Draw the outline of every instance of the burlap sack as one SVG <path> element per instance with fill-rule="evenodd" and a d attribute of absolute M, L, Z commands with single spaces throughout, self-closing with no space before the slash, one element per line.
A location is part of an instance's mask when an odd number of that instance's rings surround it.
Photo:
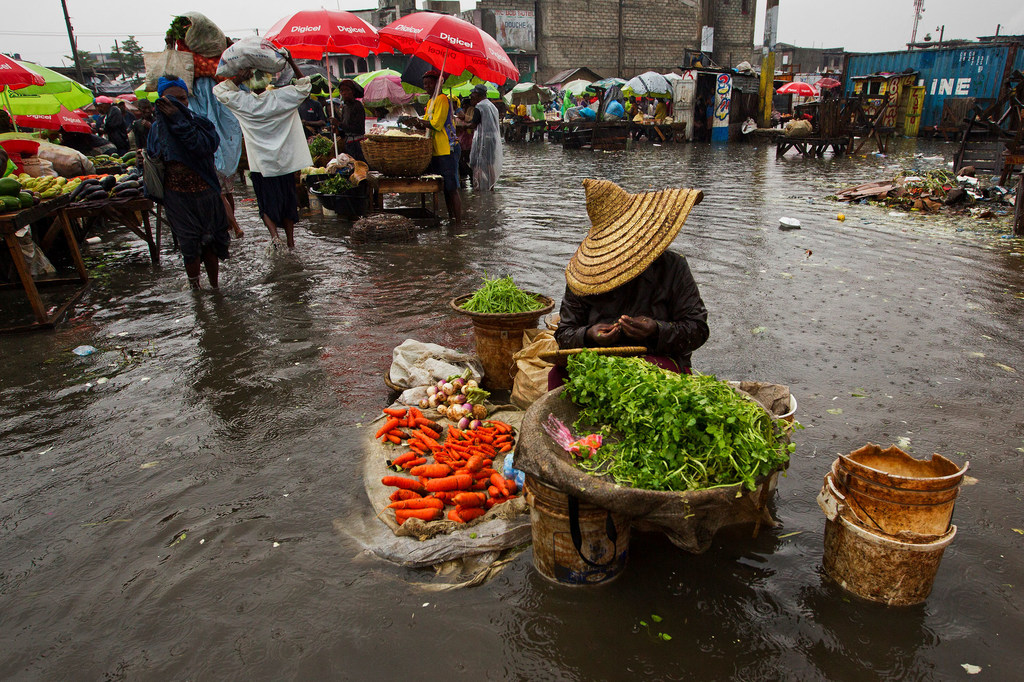
<path fill-rule="evenodd" d="M 187 29 L 184 41 L 190 50 L 207 58 L 219 58 L 227 46 L 227 39 L 219 27 L 204 15 L 198 12 L 188 12 L 181 15 L 189 19 L 191 26 Z"/>
<path fill-rule="evenodd" d="M 777 485 L 778 471 L 759 480 L 756 489 L 751 492 L 739 484 L 685 492 L 647 490 L 620 486 L 609 478 L 589 474 L 575 465 L 568 454 L 545 433 L 542 424 L 552 413 L 565 424 L 573 424 L 579 416 L 579 407 L 561 396 L 563 388 L 559 388 L 544 395 L 528 409 L 524 417 L 515 456 L 516 467 L 528 474 L 587 503 L 630 517 L 633 528 L 663 532 L 676 546 L 694 553 L 702 553 L 708 549 L 716 532 L 722 527 L 738 524 L 763 524 L 769 527 L 777 525 L 766 507 Z"/>
<path fill-rule="evenodd" d="M 513 404 L 522 409 L 527 408 L 548 391 L 548 375 L 553 363 L 542 360 L 537 356 L 542 352 L 557 351 L 558 347 L 552 332 L 546 329 L 527 329 L 523 336 L 523 348 L 512 356 L 519 370 L 515 377 L 511 397 Z"/>
<path fill-rule="evenodd" d="M 808 137 L 812 134 L 813 130 L 811 123 L 806 120 L 794 120 L 785 124 L 785 136 L 788 138 L 801 138 Z"/>

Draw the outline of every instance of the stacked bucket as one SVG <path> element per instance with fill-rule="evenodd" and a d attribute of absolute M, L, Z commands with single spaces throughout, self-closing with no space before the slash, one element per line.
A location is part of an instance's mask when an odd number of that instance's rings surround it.
<path fill-rule="evenodd" d="M 909 605 L 923 602 L 929 594 L 944 551 L 956 534 L 956 526 L 951 524 L 954 506 L 968 463 L 961 467 L 936 453 L 930 460 L 917 460 L 895 446 L 884 450 L 871 443 L 847 455 L 839 455 L 826 477 L 817 501 L 826 515 L 824 570 L 844 588 L 866 599 L 891 605 Z"/>

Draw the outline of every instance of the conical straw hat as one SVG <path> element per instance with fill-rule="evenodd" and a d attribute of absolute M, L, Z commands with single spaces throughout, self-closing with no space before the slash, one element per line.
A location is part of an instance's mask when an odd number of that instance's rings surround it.
<path fill-rule="evenodd" d="M 587 209 L 592 225 L 587 236 L 580 245 L 566 268 L 566 279 L 570 290 L 578 295 L 591 295 L 607 292 L 635 278 L 662 254 L 679 232 L 692 208 L 703 199 L 703 193 L 699 190 L 676 188 L 632 195 L 611 181 L 587 179 L 583 181 L 585 189 Z"/>

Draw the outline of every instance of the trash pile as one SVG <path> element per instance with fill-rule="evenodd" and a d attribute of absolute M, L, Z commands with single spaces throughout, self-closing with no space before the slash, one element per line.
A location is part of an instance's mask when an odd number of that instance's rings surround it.
<path fill-rule="evenodd" d="M 987 184 L 976 178 L 973 167 L 966 167 L 958 174 L 941 169 L 918 173 L 903 170 L 891 180 L 876 181 L 845 189 L 830 197 L 835 200 L 863 203 L 875 202 L 900 209 L 930 213 L 945 211 L 967 212 L 979 218 L 988 218 L 1012 214 L 1016 200 L 1015 189 L 992 184 Z"/>

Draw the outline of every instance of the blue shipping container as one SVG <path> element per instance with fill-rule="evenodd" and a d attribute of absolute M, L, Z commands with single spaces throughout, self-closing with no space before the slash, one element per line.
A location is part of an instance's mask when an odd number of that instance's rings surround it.
<path fill-rule="evenodd" d="M 935 126 L 941 121 L 943 102 L 946 97 L 973 97 L 981 107 L 990 104 L 998 97 L 1008 58 L 1014 47 L 1009 45 L 977 46 L 849 55 L 845 77 L 845 90 L 848 95 L 853 93 L 851 77 L 872 75 L 878 73 L 897 73 L 909 70 L 918 71 L 918 85 L 926 87 L 921 126 Z M 1015 64 L 1024 64 L 1024 49 L 1016 50 Z"/>

